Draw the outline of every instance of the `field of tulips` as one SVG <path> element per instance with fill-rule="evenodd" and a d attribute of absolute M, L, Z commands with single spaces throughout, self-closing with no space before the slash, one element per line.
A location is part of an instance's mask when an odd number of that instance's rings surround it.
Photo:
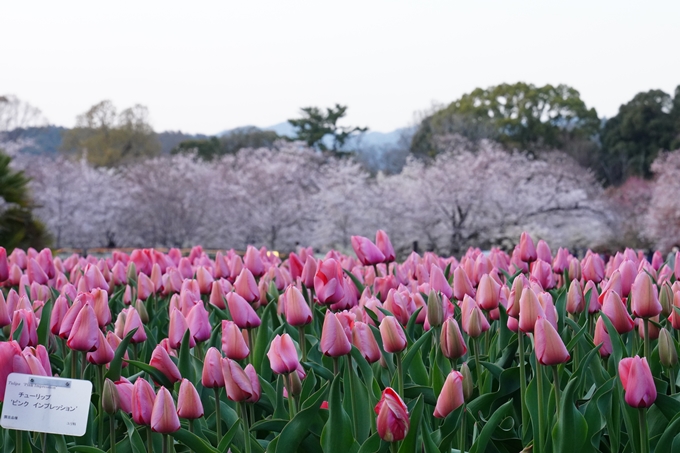
<path fill-rule="evenodd" d="M 680 306 L 680 253 L 667 258 L 657 251 L 650 260 L 630 248 L 607 259 L 589 251 L 582 260 L 523 234 L 511 255 L 493 248 L 488 254 L 471 248 L 461 259 L 414 253 L 399 264 L 387 234 L 379 230 L 375 240 L 352 236 L 355 257 L 333 251 L 316 258 L 311 249 L 301 249 L 282 260 L 277 253 L 249 247 L 243 256 L 232 250 L 210 257 L 198 246 L 185 256 L 178 250 L 141 249 L 105 257 L 54 257 L 49 249 L 7 252 L 0 246 L 0 327 L 0 399 L 6 406 L 5 387 L 10 372 L 84 379 L 94 384 L 84 437 L 0 429 L 1 451 L 34 452 L 134 453 L 151 452 L 428 452 L 657 452 L 680 451 L 680 400 L 676 391 Z"/>

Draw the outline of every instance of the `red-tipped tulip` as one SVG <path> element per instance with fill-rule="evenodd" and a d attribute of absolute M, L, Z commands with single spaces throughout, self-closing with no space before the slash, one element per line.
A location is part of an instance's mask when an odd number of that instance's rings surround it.
<path fill-rule="evenodd" d="M 410 423 L 408 409 L 399 395 L 392 389 L 392 388 L 386 387 L 382 394 L 382 398 L 375 407 L 375 411 L 378 415 L 376 420 L 377 428 L 380 438 L 388 442 L 394 442 L 403 440 L 409 431 Z"/>
<path fill-rule="evenodd" d="M 625 400 L 628 405 L 637 408 L 643 408 L 650 407 L 656 399 L 657 394 L 653 377 L 646 358 L 642 358 L 637 356 L 630 358 L 623 358 L 619 363 L 618 369 L 621 382 L 625 392 Z"/>

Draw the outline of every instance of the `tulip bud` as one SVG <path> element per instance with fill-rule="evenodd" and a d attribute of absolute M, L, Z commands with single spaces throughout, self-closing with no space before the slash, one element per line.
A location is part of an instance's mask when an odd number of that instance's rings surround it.
<path fill-rule="evenodd" d="M 441 325 L 444 317 L 442 301 L 437 292 L 431 290 L 427 300 L 427 318 L 429 323 L 431 327 L 437 327 Z"/>
<path fill-rule="evenodd" d="M 548 320 L 538 316 L 534 330 L 535 342 L 535 352 L 537 360 L 542 364 L 548 366 L 567 362 L 570 356 L 558 332 Z"/>
<path fill-rule="evenodd" d="M 151 416 L 156 395 L 150 383 L 144 379 L 138 378 L 134 383 L 131 395 L 131 409 L 133 421 L 137 424 L 149 426 L 151 423 Z"/>
<path fill-rule="evenodd" d="M 463 338 L 457 322 L 454 318 L 449 318 L 444 322 L 440 338 L 440 344 L 443 355 L 449 359 L 454 360 L 464 356 L 467 352 L 467 347 Z"/>
<path fill-rule="evenodd" d="M 120 407 L 119 394 L 114 382 L 107 378 L 106 377 L 104 384 L 102 392 L 102 408 L 106 413 L 111 414 L 115 414 Z"/>
<path fill-rule="evenodd" d="M 249 348 L 246 344 L 241 331 L 235 323 L 231 321 L 225 320 L 222 323 L 222 350 L 227 357 L 233 360 L 243 360 L 248 356 L 250 352 Z"/>
<path fill-rule="evenodd" d="M 533 241 L 531 237 L 525 232 L 523 232 L 520 237 L 519 250 L 520 257 L 522 261 L 527 262 L 534 262 L 537 258 L 537 252 Z"/>
<path fill-rule="evenodd" d="M 300 377 L 297 372 L 293 372 L 288 375 L 290 392 L 292 395 L 292 397 L 296 397 L 300 395 L 302 390 L 302 385 Z"/>
<path fill-rule="evenodd" d="M 323 325 L 321 338 L 319 344 L 323 354 L 332 357 L 339 357 L 348 354 L 351 350 L 351 344 L 337 315 L 329 310 L 326 313 Z"/>
<path fill-rule="evenodd" d="M 659 342 L 658 346 L 659 350 L 659 358 L 663 366 L 668 368 L 673 367 L 678 363 L 678 356 L 676 347 L 674 342 L 670 334 L 666 328 L 662 328 L 659 334 Z"/>
<path fill-rule="evenodd" d="M 608 317 L 619 334 L 629 332 L 634 329 L 635 324 L 627 311 L 626 307 L 617 293 L 613 291 L 608 291 L 605 297 L 602 307 L 602 312 Z"/>
<path fill-rule="evenodd" d="M 581 313 L 585 308 L 585 303 L 580 282 L 577 280 L 572 280 L 567 295 L 566 312 L 573 314 Z"/>
<path fill-rule="evenodd" d="M 598 318 L 596 323 L 593 341 L 596 346 L 601 344 L 602 345 L 599 350 L 599 354 L 603 357 L 609 357 L 613 350 L 611 340 L 606 330 L 604 323 L 603 318 Z"/>
<path fill-rule="evenodd" d="M 465 401 L 470 401 L 473 395 L 474 385 L 470 369 L 465 361 L 461 366 L 461 374 L 463 377 L 463 392 Z"/>
<path fill-rule="evenodd" d="M 135 308 L 138 313 L 140 317 L 141 322 L 144 324 L 148 324 L 149 320 L 149 315 L 144 303 L 139 299 L 138 298 L 135 304 Z"/>
<path fill-rule="evenodd" d="M 202 373 L 202 385 L 207 388 L 224 387 L 224 379 L 221 366 L 222 357 L 218 349 L 214 347 L 210 347 L 206 353 Z"/>
<path fill-rule="evenodd" d="M 279 374 L 286 374 L 296 370 L 300 364 L 296 348 L 289 334 L 284 334 L 282 335 L 276 335 L 271 342 L 267 355 L 270 361 L 270 365 L 273 372 Z"/>
<path fill-rule="evenodd" d="M 382 356 L 378 345 L 368 324 L 356 320 L 352 329 L 352 344 L 357 347 L 357 348 L 369 363 L 373 363 L 379 360 Z"/>
<path fill-rule="evenodd" d="M 661 315 L 666 318 L 670 315 L 672 311 L 673 299 L 674 299 L 673 292 L 671 286 L 669 282 L 664 282 L 659 291 L 659 302 L 662 308 Z"/>
<path fill-rule="evenodd" d="M 631 296 L 632 300 L 631 305 L 632 311 L 635 316 L 639 318 L 649 318 L 660 314 L 662 310 L 661 304 L 659 303 L 657 289 L 650 276 L 645 272 L 640 272 L 635 279 L 631 289 Z"/>

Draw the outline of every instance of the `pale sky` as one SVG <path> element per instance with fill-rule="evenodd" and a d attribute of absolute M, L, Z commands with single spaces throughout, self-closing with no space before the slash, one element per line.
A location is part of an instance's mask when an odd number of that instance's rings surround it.
<path fill-rule="evenodd" d="M 155 1 L 1 1 L 0 6 L 0 94 L 13 94 L 41 109 L 51 123 L 72 128 L 76 116 L 103 99 L 111 99 L 120 110 L 137 103 L 148 106 L 153 127 L 158 131 L 169 130 L 209 134 L 244 125 L 269 126 L 297 116 L 301 106 L 349 105 L 346 123 L 385 132 L 412 124 L 415 112 L 429 109 L 433 103 L 448 103 L 475 88 L 520 81 L 541 85 L 565 83 L 580 91 L 582 99 L 601 116 L 614 116 L 620 106 L 639 92 L 658 88 L 670 93 L 680 84 L 680 1 L 482 1 L 394 0 L 292 1 L 272 0 L 159 2 Z"/>

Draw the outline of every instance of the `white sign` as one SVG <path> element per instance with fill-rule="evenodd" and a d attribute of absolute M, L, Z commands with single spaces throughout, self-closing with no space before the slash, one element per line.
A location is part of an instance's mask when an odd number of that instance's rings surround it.
<path fill-rule="evenodd" d="M 74 436 L 83 436 L 86 432 L 92 389 L 92 382 L 84 380 L 57 378 L 22 374 L 18 373 L 11 373 L 8 377 L 0 422 L 0 426 L 9 429 L 69 435 Z"/>

